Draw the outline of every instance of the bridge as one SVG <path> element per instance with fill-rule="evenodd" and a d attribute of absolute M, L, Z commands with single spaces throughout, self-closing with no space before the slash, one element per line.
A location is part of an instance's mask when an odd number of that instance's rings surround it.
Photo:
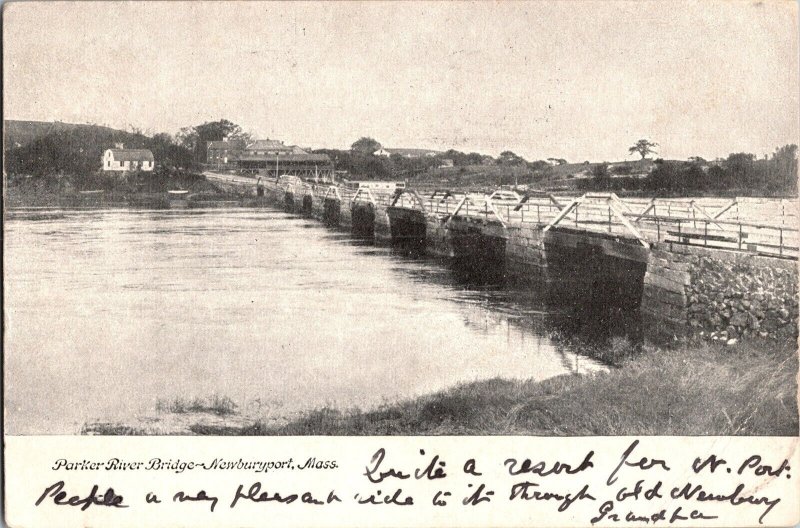
<path fill-rule="evenodd" d="M 645 321 L 661 333 L 675 336 L 701 333 L 727 339 L 748 335 L 767 337 L 797 332 L 797 270 L 798 246 L 797 209 L 794 200 L 621 198 L 612 193 L 590 193 L 566 198 L 543 192 L 518 193 L 504 189 L 490 192 L 426 188 L 405 188 L 389 192 L 309 182 L 290 177 L 258 183 L 267 200 L 289 211 L 320 219 L 328 225 L 352 229 L 354 233 L 403 246 L 426 254 L 457 259 L 477 269 L 502 269 L 506 277 L 547 284 L 547 290 L 557 297 L 593 295 L 606 303 L 618 299 L 639 304 Z"/>

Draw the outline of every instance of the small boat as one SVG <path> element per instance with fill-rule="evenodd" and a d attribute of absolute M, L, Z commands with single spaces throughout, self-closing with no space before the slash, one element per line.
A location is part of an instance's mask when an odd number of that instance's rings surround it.
<path fill-rule="evenodd" d="M 188 197 L 189 190 L 168 190 L 167 192 L 169 196 L 169 204 L 170 208 L 186 208 L 189 206 Z"/>

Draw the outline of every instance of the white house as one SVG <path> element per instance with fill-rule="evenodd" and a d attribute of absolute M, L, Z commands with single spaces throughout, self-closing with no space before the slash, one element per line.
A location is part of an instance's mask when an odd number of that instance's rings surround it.
<path fill-rule="evenodd" d="M 441 152 L 427 149 L 405 148 L 381 148 L 372 154 L 376 156 L 380 156 L 389 157 L 393 155 L 398 155 L 407 158 L 413 158 L 434 157 L 442 153 Z"/>
<path fill-rule="evenodd" d="M 149 171 L 153 171 L 154 167 L 154 158 L 152 152 L 146 149 L 135 149 L 113 148 L 105 151 L 102 161 L 103 171 L 131 171 L 136 170 Z"/>

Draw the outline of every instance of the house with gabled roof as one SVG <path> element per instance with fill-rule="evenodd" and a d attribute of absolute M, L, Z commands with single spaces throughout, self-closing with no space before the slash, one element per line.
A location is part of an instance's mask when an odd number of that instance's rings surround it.
<path fill-rule="evenodd" d="M 154 167 L 154 157 L 151 151 L 147 149 L 125 149 L 120 143 L 117 148 L 111 148 L 106 150 L 101 161 L 103 170 L 106 171 L 133 171 L 137 170 L 146 171 L 153 171 Z"/>

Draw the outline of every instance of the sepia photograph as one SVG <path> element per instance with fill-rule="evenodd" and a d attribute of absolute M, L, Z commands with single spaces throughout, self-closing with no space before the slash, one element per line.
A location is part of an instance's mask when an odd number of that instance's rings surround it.
<path fill-rule="evenodd" d="M 800 134 L 797 3 L 786 1 L 574 2 L 10 2 L 3 5 L 3 313 L 4 434 L 12 436 L 511 436 L 544 437 L 653 436 L 798 436 L 798 138 Z"/>

